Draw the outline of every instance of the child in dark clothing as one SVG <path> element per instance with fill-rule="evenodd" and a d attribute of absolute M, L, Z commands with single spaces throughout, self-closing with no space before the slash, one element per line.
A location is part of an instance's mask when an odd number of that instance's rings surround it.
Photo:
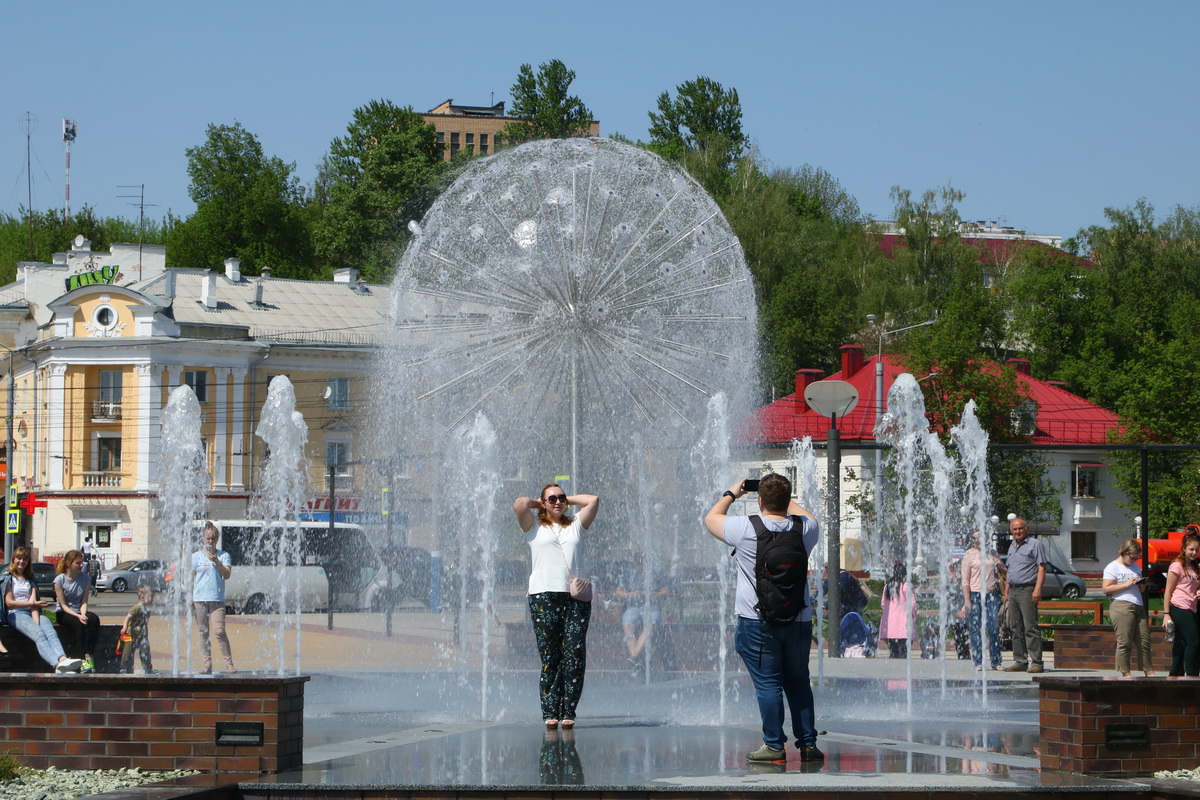
<path fill-rule="evenodd" d="M 154 590 L 148 586 L 143 586 L 138 589 L 138 604 L 132 606 L 125 618 L 120 632 L 123 637 L 127 635 L 131 638 L 125 644 L 121 654 L 120 674 L 131 674 L 133 670 L 134 651 L 140 658 L 143 669 L 146 674 L 153 673 L 148 635 L 148 624 L 152 611 L 151 607 L 154 599 Z"/>

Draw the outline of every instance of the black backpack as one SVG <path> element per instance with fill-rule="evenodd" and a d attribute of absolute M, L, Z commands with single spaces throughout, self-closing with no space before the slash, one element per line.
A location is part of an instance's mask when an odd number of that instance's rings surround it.
<path fill-rule="evenodd" d="M 755 608 L 767 624 L 781 625 L 793 623 L 807 604 L 808 553 L 803 542 L 803 520 L 799 516 L 789 515 L 790 527 L 782 531 L 768 530 L 758 515 L 751 515 L 749 519 L 755 531 L 757 539 L 755 574 L 755 586 L 758 602 Z"/>

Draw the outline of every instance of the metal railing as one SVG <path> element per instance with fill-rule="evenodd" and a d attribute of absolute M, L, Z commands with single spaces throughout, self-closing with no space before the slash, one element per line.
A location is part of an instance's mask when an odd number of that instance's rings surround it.
<path fill-rule="evenodd" d="M 112 471 L 85 471 L 81 473 L 82 484 L 84 488 L 120 488 L 124 473 Z"/>
<path fill-rule="evenodd" d="M 93 409 L 92 418 L 96 420 L 120 420 L 122 415 L 122 404 L 118 401 L 106 401 L 98 400 L 93 402 Z"/>

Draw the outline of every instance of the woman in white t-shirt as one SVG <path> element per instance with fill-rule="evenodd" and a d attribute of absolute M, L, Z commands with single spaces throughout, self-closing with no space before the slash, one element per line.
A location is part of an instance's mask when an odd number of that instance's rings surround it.
<path fill-rule="evenodd" d="M 1108 564 L 1103 573 L 1102 591 L 1112 598 L 1109 613 L 1116 637 L 1116 669 L 1124 678 L 1130 675 L 1130 653 L 1135 650 L 1139 667 L 1149 677 L 1154 675 L 1151 658 L 1149 621 L 1144 596 L 1146 583 L 1136 562 L 1142 553 L 1140 543 L 1135 539 L 1129 539 L 1121 545 L 1117 559 Z"/>
<path fill-rule="evenodd" d="M 582 531 L 591 527 L 600 501 L 596 495 L 569 495 L 555 483 L 543 488 L 539 499 L 521 497 L 514 500 L 514 511 L 521 529 L 526 533 L 531 555 L 531 573 L 528 585 L 528 600 L 542 666 L 540 678 L 541 713 L 547 729 L 572 728 L 575 724 L 577 704 L 582 692 L 586 663 L 586 636 L 591 614 L 591 602 L 572 599 L 567 586 L 571 577 L 586 577 L 582 556 Z M 568 513 L 570 506 L 579 506 L 578 514 L 573 517 Z"/>
<path fill-rule="evenodd" d="M 29 550 L 23 546 L 14 550 L 5 583 L 4 604 L 7 611 L 7 623 L 35 643 L 42 659 L 59 673 L 80 672 L 82 660 L 66 656 L 54 625 L 42 611 L 50 605 L 49 601 L 40 599 L 32 570 Z"/>

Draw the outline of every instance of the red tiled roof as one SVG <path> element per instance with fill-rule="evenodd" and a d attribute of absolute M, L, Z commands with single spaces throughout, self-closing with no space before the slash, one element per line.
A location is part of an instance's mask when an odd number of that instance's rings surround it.
<path fill-rule="evenodd" d="M 1036 429 L 1030 442 L 1051 447 L 1065 447 L 1075 444 L 1103 444 L 1108 442 L 1108 431 L 1121 426 L 1116 414 L 1073 394 L 1063 387 L 1019 373 L 1018 378 L 1022 393 L 1037 404 Z M 735 438 L 743 444 L 781 444 L 810 435 L 814 441 L 824 441 L 830 426 L 830 419 L 809 408 L 802 395 L 793 393 L 760 408 L 740 420 Z M 871 357 L 852 375 L 846 378 L 840 370 L 822 380 L 846 380 L 858 390 L 859 398 L 856 408 L 837 423 L 843 440 L 872 440 L 875 420 L 875 357 Z M 897 355 L 883 354 L 883 385 L 884 411 L 888 391 L 897 375 L 904 372 Z"/>

